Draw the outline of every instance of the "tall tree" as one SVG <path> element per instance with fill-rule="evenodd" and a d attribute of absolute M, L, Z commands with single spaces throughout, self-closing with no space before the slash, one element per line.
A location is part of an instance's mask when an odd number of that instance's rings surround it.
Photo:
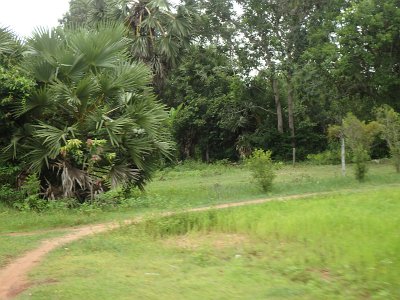
<path fill-rule="evenodd" d="M 295 94 L 293 79 L 296 64 L 300 57 L 306 47 L 306 40 L 308 21 L 316 10 L 317 11 L 323 1 L 316 1 L 310 0 L 306 1 L 284 0 L 283 1 L 271 0 L 263 1 L 251 0 L 249 1 L 238 1 L 243 5 L 244 14 L 243 18 L 246 30 L 245 32 L 250 48 L 249 53 L 255 57 L 259 64 L 271 70 L 272 86 L 277 89 L 276 74 L 281 74 L 285 78 L 286 84 L 288 111 L 288 125 L 290 133 L 293 152 L 292 158 L 294 164 L 296 155 L 295 126 L 294 116 L 295 114 Z M 275 97 L 278 119 L 278 130 L 281 131 L 280 104 L 279 98 Z M 276 90 L 275 94 L 278 95 Z"/>
<path fill-rule="evenodd" d="M 400 54 L 398 50 L 400 46 L 400 3 L 396 0 L 377 1 L 373 0 L 354 0 L 348 9 L 344 10 L 339 19 L 339 23 L 335 31 L 337 50 L 341 56 L 336 65 L 336 77 L 339 81 L 341 89 L 346 96 L 356 100 L 365 107 L 363 114 L 371 114 L 371 108 L 377 104 L 388 103 L 396 109 L 400 108 L 398 97 L 400 93 Z"/>
<path fill-rule="evenodd" d="M 69 25 L 78 24 L 88 26 L 92 26 L 100 22 L 110 21 L 123 23 L 129 29 L 128 34 L 132 40 L 131 55 L 135 58 L 147 64 L 152 69 L 154 76 L 153 82 L 158 92 L 162 89 L 167 73 L 177 64 L 183 52 L 190 44 L 193 14 L 182 6 L 177 6 L 173 11 L 173 6 L 166 0 L 139 0 L 135 1 L 129 0 L 70 0 L 70 10 L 61 21 L 63 25 Z"/>

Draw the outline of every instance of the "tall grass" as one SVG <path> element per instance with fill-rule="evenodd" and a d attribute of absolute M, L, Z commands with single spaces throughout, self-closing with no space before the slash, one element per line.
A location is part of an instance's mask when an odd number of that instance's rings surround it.
<path fill-rule="evenodd" d="M 389 164 L 370 164 L 370 171 L 364 182 L 360 183 L 350 175 L 345 177 L 342 176 L 340 166 L 317 166 L 300 164 L 295 167 L 289 166 L 284 166 L 278 170 L 272 188 L 269 192 L 262 192 L 253 179 L 250 171 L 244 165 L 210 165 L 189 163 L 188 166 L 184 165 L 157 173 L 155 180 L 148 185 L 147 192 L 133 201 L 133 206 L 139 208 L 174 208 L 199 206 L 275 196 L 298 194 L 313 192 L 335 191 L 346 189 L 363 189 L 388 184 L 398 184 L 400 177 Z M 351 174 L 353 166 L 350 164 L 348 173 Z"/>
<path fill-rule="evenodd" d="M 265 251 L 274 253 L 273 260 L 267 263 L 276 271 L 307 281 L 311 269 L 329 272 L 330 276 L 376 295 L 396 295 L 400 297 L 400 193 L 399 189 L 388 188 L 378 191 L 359 194 L 353 193 L 340 195 L 312 198 L 308 200 L 266 203 L 262 205 L 197 213 L 187 213 L 159 219 L 152 219 L 139 225 L 139 230 L 158 238 L 176 234 L 185 234 L 200 232 L 218 231 L 228 233 L 243 233 L 267 242 Z"/>
<path fill-rule="evenodd" d="M 373 192 L 363 193 L 348 193 L 283 202 L 270 202 L 261 205 L 195 213 L 185 213 L 163 218 L 149 217 L 144 222 L 78 242 L 54 253 L 35 273 L 35 281 L 53 277 L 58 283 L 46 286 L 38 286 L 24 294 L 21 299 L 48 299 L 57 294 L 58 299 L 217 299 L 400 299 L 400 238 L 398 229 L 400 224 L 400 190 L 396 188 L 383 188 Z M 217 242 L 215 247 L 208 242 L 213 239 Z M 231 242 L 236 238 L 240 238 L 238 243 Z"/>
<path fill-rule="evenodd" d="M 378 186 L 399 184 L 399 176 L 389 164 L 371 164 L 369 174 L 363 183 L 357 182 L 352 176 L 342 177 L 340 166 L 324 166 L 298 165 L 294 168 L 286 165 L 277 171 L 277 176 L 270 192 L 266 193 L 262 192 L 252 178 L 250 171 L 242 165 L 233 165 L 222 163 L 209 165 L 196 162 L 189 162 L 184 164 L 158 172 L 153 182 L 149 183 L 144 194 L 136 193 L 134 197 L 126 199 L 117 199 L 118 205 L 112 205 L 114 195 L 108 194 L 103 197 L 104 202 L 97 206 L 86 205 L 76 209 L 55 209 L 39 213 L 32 211 L 20 212 L 14 209 L 0 205 L 0 232 L 21 231 L 78 225 L 109 220 L 120 220 L 150 211 L 167 209 L 172 210 L 268 197 L 315 192 L 337 191 L 347 189 L 370 189 Z"/>

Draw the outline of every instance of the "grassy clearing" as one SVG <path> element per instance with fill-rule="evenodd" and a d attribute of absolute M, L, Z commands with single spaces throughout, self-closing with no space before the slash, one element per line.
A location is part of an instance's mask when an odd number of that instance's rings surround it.
<path fill-rule="evenodd" d="M 271 202 L 260 205 L 199 213 L 183 214 L 172 217 L 150 219 L 140 225 L 126 227 L 71 244 L 67 249 L 60 249 L 52 253 L 45 263 L 35 270 L 31 277 L 37 282 L 53 282 L 47 285 L 39 285 L 25 292 L 18 299 L 251 299 L 400 299 L 400 232 L 400 189 L 392 188 L 379 188 L 374 192 L 350 193 L 283 202 Z"/>
<path fill-rule="evenodd" d="M 370 189 L 376 186 L 387 185 L 399 183 L 399 175 L 395 173 L 393 167 L 387 164 L 371 164 L 369 174 L 365 182 L 360 184 L 353 178 L 351 167 L 348 171 L 349 175 L 344 178 L 340 175 L 340 166 L 325 166 L 297 165 L 294 169 L 290 166 L 283 166 L 278 172 L 272 191 L 267 194 L 262 192 L 252 180 L 250 172 L 244 166 L 220 165 L 210 165 L 195 163 L 189 163 L 162 171 L 155 176 L 155 180 L 148 185 L 146 193 L 130 199 L 126 199 L 121 207 L 104 209 L 89 207 L 78 210 L 52 210 L 41 213 L 31 212 L 20 212 L 0 205 L 0 233 L 25 231 L 81 225 L 91 223 L 131 218 L 136 215 L 156 210 L 178 209 L 260 198 L 313 192 L 330 191 L 336 191 L 346 189 Z"/>
<path fill-rule="evenodd" d="M 248 169 L 241 165 L 235 166 L 213 165 L 196 164 L 179 166 L 174 169 L 168 169 L 158 173 L 155 180 L 149 184 L 146 195 L 137 198 L 136 207 L 162 207 L 173 208 L 198 206 L 275 196 L 299 194 L 313 192 L 336 191 L 346 189 L 357 189 L 370 188 L 381 185 L 399 183 L 400 176 L 395 171 L 392 165 L 371 163 L 370 170 L 365 182 L 359 183 L 353 176 L 352 164 L 349 168 L 347 177 L 342 177 L 340 166 L 315 166 L 303 164 L 299 164 L 294 168 L 290 166 L 283 166 L 277 173 L 271 192 L 263 193 L 254 182 Z"/>

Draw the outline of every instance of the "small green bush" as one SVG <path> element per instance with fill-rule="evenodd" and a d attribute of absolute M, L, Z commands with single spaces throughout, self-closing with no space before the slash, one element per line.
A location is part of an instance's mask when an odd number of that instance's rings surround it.
<path fill-rule="evenodd" d="M 246 159 L 246 163 L 251 171 L 253 177 L 258 184 L 264 192 L 270 191 L 272 184 L 273 180 L 275 177 L 275 167 L 273 163 L 271 158 L 272 152 L 270 151 L 265 151 L 261 149 L 257 149 L 252 152 L 250 158 Z"/>
<path fill-rule="evenodd" d="M 377 120 L 381 126 L 381 136 L 385 139 L 390 150 L 391 157 L 397 172 L 400 173 L 400 134 L 399 136 L 400 128 L 400 114 L 388 105 L 385 105 L 376 110 Z"/>
<path fill-rule="evenodd" d="M 29 174 L 21 187 L 21 190 L 27 194 L 25 195 L 32 196 L 38 196 L 40 192 L 41 187 L 40 182 L 37 175 L 35 174 Z"/>
<path fill-rule="evenodd" d="M 362 149 L 358 149 L 357 151 L 354 151 L 353 158 L 355 165 L 354 171 L 356 179 L 359 181 L 363 181 L 368 170 L 367 165 L 367 161 L 369 161 L 370 157 L 367 151 Z"/>
<path fill-rule="evenodd" d="M 356 165 L 355 170 L 355 176 L 358 181 L 363 181 L 367 172 L 367 163 L 370 159 L 370 153 L 372 144 L 376 137 L 381 131 L 380 125 L 374 121 L 367 123 L 358 119 L 353 115 L 350 112 L 343 121 L 343 130 L 346 140 L 346 144 L 350 149 L 353 155 L 353 161 Z"/>
<path fill-rule="evenodd" d="M 8 184 L 5 184 L 0 186 L 0 202 L 10 206 L 12 206 L 14 202 L 16 202 L 23 201 L 24 197 L 24 195 L 22 191 L 17 190 L 13 188 Z"/>
<path fill-rule="evenodd" d="M 8 165 L 4 165 L 0 166 L 0 185 L 6 185 L 15 186 L 18 174 L 21 170 L 22 169 L 18 166 Z"/>
<path fill-rule="evenodd" d="M 13 202 L 13 206 L 18 209 L 22 211 L 27 211 L 32 210 L 39 211 L 43 211 L 47 209 L 47 200 L 42 199 L 39 194 L 40 194 L 40 181 L 36 174 L 30 174 L 26 178 L 19 191 L 24 197 L 18 201 L 18 200 Z"/>

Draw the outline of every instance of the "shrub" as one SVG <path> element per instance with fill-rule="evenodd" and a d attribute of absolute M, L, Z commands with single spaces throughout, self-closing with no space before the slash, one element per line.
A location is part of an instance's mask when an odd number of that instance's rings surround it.
<path fill-rule="evenodd" d="M 14 202 L 18 202 L 23 201 L 24 197 L 24 193 L 13 188 L 8 184 L 5 184 L 0 186 L 0 202 L 10 206 L 13 205 Z"/>
<path fill-rule="evenodd" d="M 400 173 L 400 134 L 399 136 L 400 128 L 400 114 L 396 112 L 389 106 L 385 105 L 380 108 L 376 111 L 378 121 L 381 125 L 382 133 L 381 131 L 382 136 L 386 141 L 389 147 L 391 156 L 393 162 L 397 172 Z"/>
<path fill-rule="evenodd" d="M 40 180 L 39 180 L 37 175 L 35 174 L 29 174 L 21 187 L 21 190 L 27 194 L 25 195 L 32 196 L 38 196 L 40 192 Z"/>
<path fill-rule="evenodd" d="M 261 149 L 257 149 L 252 152 L 250 157 L 246 160 L 249 167 L 252 173 L 252 175 L 255 180 L 264 192 L 266 192 L 270 190 L 272 186 L 273 179 L 275 178 L 275 167 L 273 163 L 271 158 L 272 152 L 270 151 L 265 151 Z"/>
<path fill-rule="evenodd" d="M 355 167 L 354 171 L 356 179 L 359 181 L 363 181 L 368 170 L 367 163 L 367 161 L 371 158 L 366 150 L 361 149 L 359 150 L 354 152 L 353 159 L 354 164 L 355 162 Z"/>
<path fill-rule="evenodd" d="M 357 180 L 362 181 L 366 175 L 367 169 L 367 163 L 370 159 L 370 152 L 371 146 L 375 138 L 378 134 L 380 130 L 380 127 L 378 123 L 373 121 L 367 124 L 365 122 L 358 119 L 353 115 L 350 112 L 343 121 L 343 131 L 346 139 L 346 143 L 352 151 L 353 157 L 353 162 L 356 164 L 355 169 L 355 175 Z"/>
<path fill-rule="evenodd" d="M 17 185 L 16 184 L 17 176 L 20 171 L 21 171 L 20 167 L 11 165 L 2 165 L 4 166 L 0 166 L 0 183 L 1 185 L 5 185 L 7 184 L 11 186 Z"/>

